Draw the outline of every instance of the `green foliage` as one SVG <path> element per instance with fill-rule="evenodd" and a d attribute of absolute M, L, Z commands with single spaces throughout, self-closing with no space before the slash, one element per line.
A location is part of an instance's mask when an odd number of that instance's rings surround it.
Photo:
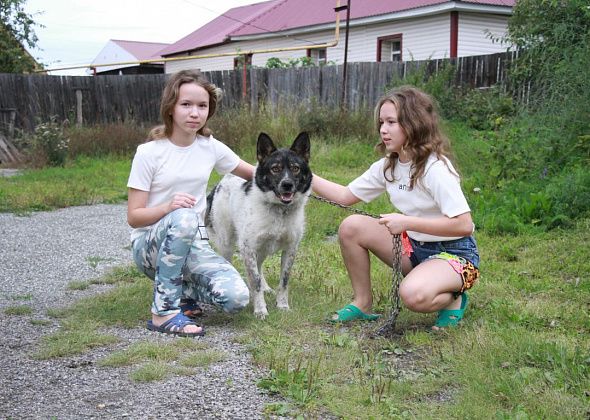
<path fill-rule="evenodd" d="M 428 93 L 436 100 L 440 115 L 445 118 L 460 120 L 467 123 L 470 127 L 480 130 L 487 130 L 496 129 L 506 123 L 515 113 L 515 105 L 510 93 L 497 86 L 493 86 L 489 88 L 472 89 L 455 85 L 454 81 L 456 69 L 455 65 L 450 61 L 446 61 L 435 71 L 431 62 L 421 62 L 409 67 L 409 72 L 404 79 L 395 78 L 385 89 L 389 89 L 404 85 L 414 86 Z"/>
<path fill-rule="evenodd" d="M 272 69 L 283 68 L 304 67 L 308 67 L 315 66 L 316 64 L 311 57 L 307 57 L 291 58 L 286 61 L 284 61 L 277 57 L 270 57 L 267 61 L 264 68 Z"/>
<path fill-rule="evenodd" d="M 478 130 L 493 130 L 497 129 L 506 123 L 506 120 L 513 116 L 515 112 L 515 105 L 512 97 L 497 86 L 486 89 L 471 89 L 463 90 L 455 99 L 455 105 L 451 108 L 452 114 L 448 112 L 450 118 L 460 118 L 464 121 L 471 127 Z"/>
<path fill-rule="evenodd" d="M 31 141 L 33 154 L 38 159 L 44 160 L 50 166 L 64 166 L 68 154 L 69 144 L 69 139 L 65 137 L 64 131 L 62 125 L 57 122 L 55 118 L 52 118 L 48 121 L 36 125 Z"/>
<path fill-rule="evenodd" d="M 541 89 L 538 94 L 551 93 L 556 85 L 565 82 L 560 75 L 555 75 L 555 69 L 565 72 L 570 76 L 574 76 L 576 72 L 585 72 L 588 67 L 583 68 L 573 63 L 571 59 L 580 58 L 588 52 L 590 36 L 590 11 L 587 0 L 570 0 L 566 1 L 552 0 L 519 0 L 516 4 L 509 22 L 507 41 L 517 46 L 520 50 L 520 57 L 517 63 L 517 69 L 513 69 L 511 73 L 517 83 L 532 79 Z M 544 92 L 543 86 L 548 90 Z"/>
<path fill-rule="evenodd" d="M 21 73 L 30 72 L 34 70 L 36 66 L 34 59 L 25 51 L 24 46 L 25 44 L 32 48 L 36 47 L 38 39 L 34 32 L 34 28 L 37 24 L 33 21 L 33 16 L 25 12 L 23 7 L 26 0 L 0 0 L 0 73 Z"/>
<path fill-rule="evenodd" d="M 522 0 L 517 2 L 510 20 L 507 40 L 519 47 L 519 56 L 510 71 L 510 78 L 513 82 L 513 91 L 520 92 L 524 86 L 532 86 L 527 99 L 530 109 L 540 113 L 547 120 L 544 126 L 552 127 L 556 134 L 552 140 L 561 140 L 564 151 L 570 149 L 577 138 L 590 133 L 590 75 L 590 12 L 587 0 L 570 0 L 566 1 L 548 0 Z"/>
<path fill-rule="evenodd" d="M 371 110 L 366 112 L 358 111 L 353 112 L 345 111 L 335 108 L 332 109 L 313 105 L 308 109 L 301 110 L 297 115 L 299 126 L 302 131 L 306 131 L 314 136 L 328 137 L 332 137 L 340 139 L 349 138 L 359 138 L 364 139 L 377 134 Z"/>
<path fill-rule="evenodd" d="M 550 179 L 545 188 L 546 194 L 552 201 L 552 213 L 556 216 L 561 216 L 566 220 L 574 220 L 590 216 L 590 173 L 587 166 L 576 166 L 563 171 L 558 175 Z"/>

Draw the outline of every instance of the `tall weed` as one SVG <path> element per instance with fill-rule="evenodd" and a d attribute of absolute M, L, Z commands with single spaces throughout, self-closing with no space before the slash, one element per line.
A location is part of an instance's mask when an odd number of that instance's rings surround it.
<path fill-rule="evenodd" d="M 119 155 L 126 155 L 134 151 L 137 145 L 145 141 L 149 130 L 138 125 L 127 123 L 115 123 L 97 126 L 84 126 L 80 127 L 76 126 L 67 127 L 66 132 L 70 140 L 70 156 L 74 158 L 81 155 L 98 157 L 112 154 Z"/>

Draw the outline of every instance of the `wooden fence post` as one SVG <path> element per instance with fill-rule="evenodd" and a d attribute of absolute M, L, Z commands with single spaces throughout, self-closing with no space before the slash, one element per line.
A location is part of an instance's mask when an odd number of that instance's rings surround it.
<path fill-rule="evenodd" d="M 80 126 L 83 124 L 82 105 L 83 96 L 82 91 L 81 89 L 76 89 L 76 107 L 77 125 Z"/>
<path fill-rule="evenodd" d="M 18 111 L 14 108 L 0 108 L 0 112 L 3 113 L 7 113 L 9 114 L 8 118 L 8 122 L 7 127 L 8 125 L 7 134 L 10 139 L 14 136 L 15 123 L 16 119 L 16 111 Z"/>

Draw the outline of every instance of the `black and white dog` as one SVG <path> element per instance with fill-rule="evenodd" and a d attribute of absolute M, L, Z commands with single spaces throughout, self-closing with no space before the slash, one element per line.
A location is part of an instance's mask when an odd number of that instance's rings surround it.
<path fill-rule="evenodd" d="M 290 271 L 301 239 L 304 232 L 304 207 L 311 192 L 312 174 L 308 165 L 310 154 L 310 143 L 308 133 L 300 133 L 289 149 L 285 148 L 277 149 L 268 134 L 260 133 L 257 143 L 257 164 L 253 180 L 247 182 L 240 178 L 232 175 L 226 175 L 207 197 L 206 223 L 214 245 L 223 257 L 230 261 L 236 245 L 244 263 L 249 280 L 255 316 L 263 320 L 268 314 L 263 292 L 272 291 L 261 272 L 264 259 L 281 249 L 281 269 L 276 304 L 279 309 L 288 310 L 288 283 Z"/>

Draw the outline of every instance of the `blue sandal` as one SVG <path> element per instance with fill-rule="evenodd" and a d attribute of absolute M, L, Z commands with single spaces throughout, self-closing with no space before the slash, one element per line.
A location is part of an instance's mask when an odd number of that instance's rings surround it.
<path fill-rule="evenodd" d="M 367 314 L 363 312 L 357 307 L 351 304 L 348 304 L 343 308 L 335 312 L 335 316 L 329 320 L 334 323 L 338 323 L 349 322 L 359 320 L 370 321 L 374 321 L 380 318 L 380 315 L 376 314 Z"/>
<path fill-rule="evenodd" d="M 186 326 L 193 325 L 197 326 L 197 324 L 195 323 L 181 312 L 177 314 L 172 318 L 168 320 L 159 326 L 155 326 L 151 320 L 147 321 L 147 330 L 184 337 L 188 337 L 205 336 L 205 331 L 203 327 L 201 327 L 201 332 L 189 333 L 183 331 Z"/>
<path fill-rule="evenodd" d="M 451 310 L 444 309 L 438 312 L 438 316 L 434 326 L 438 328 L 443 328 L 457 326 L 463 318 L 464 314 L 468 301 L 468 296 L 465 291 L 461 296 L 461 305 L 459 309 Z"/>

